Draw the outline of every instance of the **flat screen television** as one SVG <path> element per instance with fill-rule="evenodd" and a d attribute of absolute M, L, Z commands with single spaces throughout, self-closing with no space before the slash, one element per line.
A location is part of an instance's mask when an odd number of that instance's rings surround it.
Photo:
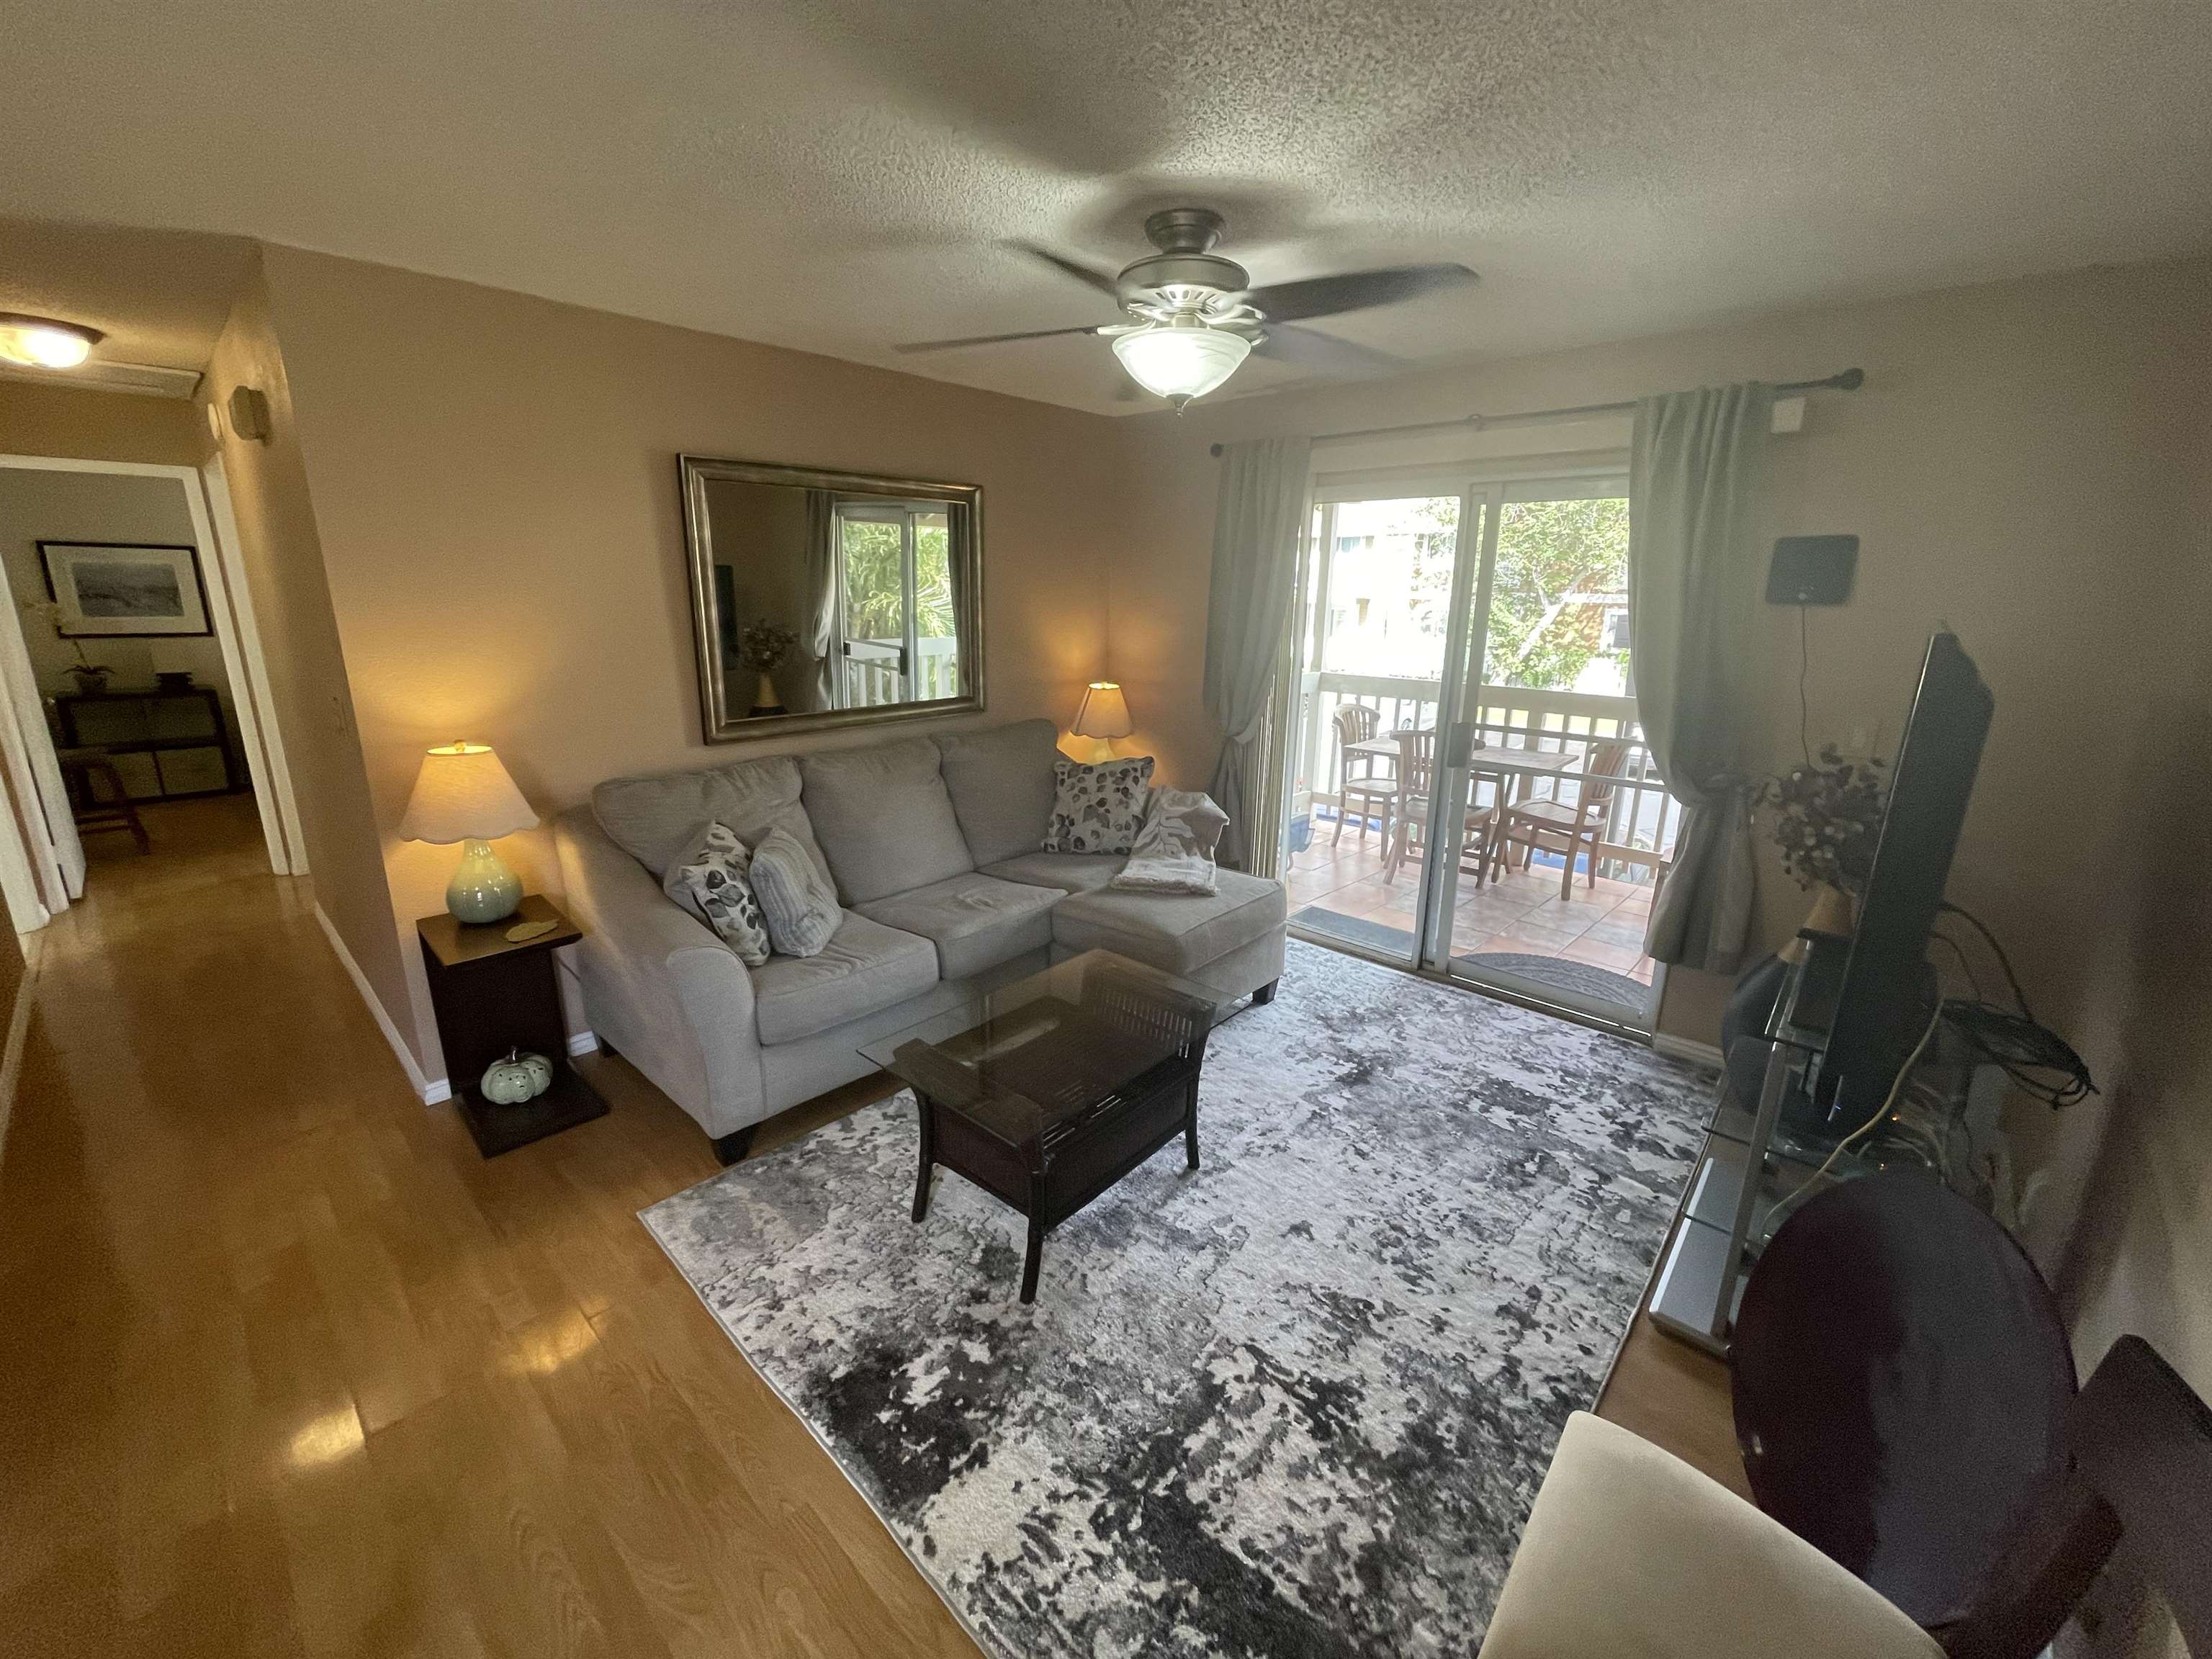
<path fill-rule="evenodd" d="M 1929 640 L 1905 734 L 1898 752 L 1870 872 L 1838 988 L 1814 1094 L 1832 1125 L 1853 1129 L 1881 1109 L 1899 1073 L 1933 1015 L 1934 976 L 1925 963 L 1929 937 L 1939 911 L 1994 708 L 1994 698 L 1955 636 L 1938 632 Z"/>

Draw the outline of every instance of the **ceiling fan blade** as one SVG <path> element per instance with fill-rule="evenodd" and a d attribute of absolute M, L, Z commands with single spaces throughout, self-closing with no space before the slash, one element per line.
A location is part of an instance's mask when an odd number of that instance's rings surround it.
<path fill-rule="evenodd" d="M 1434 291 L 1471 284 L 1480 280 L 1474 270 L 1455 264 L 1435 264 L 1379 269 L 1298 281 L 1249 290 L 1243 297 L 1270 322 L 1287 322 L 1334 315 L 1400 302 Z"/>
<path fill-rule="evenodd" d="M 1022 331 L 1001 334 L 896 344 L 890 349 L 901 355 L 921 354 L 988 344 L 1060 337 L 1093 335 L 1113 325 L 1093 325 L 1075 327 Z"/>
<path fill-rule="evenodd" d="M 1097 269 L 1036 244 L 1017 240 L 1005 245 L 1045 263 L 1089 287 L 1119 301 L 1116 274 Z"/>
<path fill-rule="evenodd" d="M 1254 345 L 1255 355 L 1310 368 L 1340 379 L 1379 378 L 1406 371 L 1410 366 L 1406 360 L 1314 331 L 1271 321 L 1265 337 Z"/>

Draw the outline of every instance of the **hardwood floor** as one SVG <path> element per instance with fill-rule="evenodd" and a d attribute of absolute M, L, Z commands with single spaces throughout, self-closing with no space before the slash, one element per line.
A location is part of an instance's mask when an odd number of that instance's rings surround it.
<path fill-rule="evenodd" d="M 488 1164 L 449 1108 L 422 1109 L 318 929 L 304 884 L 267 876 L 251 802 L 238 799 L 154 808 L 155 857 L 97 842 L 87 897 L 39 937 L 35 1016 L 0 1176 L 0 1644 L 9 1655 L 973 1655 L 975 1649 L 833 1464 L 738 1355 L 635 1218 L 635 1211 L 715 1171 L 705 1136 L 621 1061 L 587 1060 L 611 1115 Z M 1608 1393 L 1607 1413 L 1699 1458 L 1726 1446 L 1726 1401 L 1663 1353 L 1644 1364 L 1632 1350 Z M 869 1083 L 765 1125 L 755 1155 L 885 1091 Z"/>

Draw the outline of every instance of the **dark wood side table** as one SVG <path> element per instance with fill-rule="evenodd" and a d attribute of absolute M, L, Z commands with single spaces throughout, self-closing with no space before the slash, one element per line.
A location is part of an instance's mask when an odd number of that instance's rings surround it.
<path fill-rule="evenodd" d="M 581 933 L 546 897 L 527 895 L 514 916 L 476 927 L 444 913 L 418 920 L 417 931 L 454 1100 L 483 1156 L 488 1158 L 608 1113 L 608 1106 L 570 1062 L 552 951 L 579 940 Z M 507 1105 L 484 1101 L 477 1085 L 485 1068 L 515 1049 L 544 1054 L 553 1065 L 553 1082 L 544 1093 L 527 1102 Z M 556 924 L 552 930 L 526 941 L 509 940 L 507 933 L 520 924 L 548 921 Z"/>

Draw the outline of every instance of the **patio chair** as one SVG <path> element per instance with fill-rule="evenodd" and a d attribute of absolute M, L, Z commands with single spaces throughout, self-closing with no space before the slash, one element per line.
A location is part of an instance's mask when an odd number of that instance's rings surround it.
<path fill-rule="evenodd" d="M 1572 897 L 1572 879 L 1577 852 L 1588 851 L 1588 886 L 1595 889 L 1597 849 L 1615 781 L 1625 766 L 1630 745 L 1623 741 L 1600 742 L 1593 750 L 1575 803 L 1571 805 L 1552 798 L 1527 800 L 1507 806 L 1493 841 L 1493 858 L 1505 858 L 1512 847 L 1564 854 L 1561 900 Z"/>
<path fill-rule="evenodd" d="M 1398 779 L 1376 775 L 1375 769 L 1377 756 L 1349 753 L 1350 746 L 1375 738 L 1380 722 L 1377 709 L 1358 703 L 1340 703 L 1331 716 L 1336 736 L 1340 784 L 1336 827 L 1331 846 L 1340 844 L 1347 811 L 1358 802 L 1360 842 L 1364 845 L 1370 808 L 1380 806 L 1382 837 L 1387 849 L 1391 831 L 1392 814 L 1399 792 Z"/>
<path fill-rule="evenodd" d="M 1434 780 L 1436 733 L 1432 729 L 1395 732 L 1400 750 L 1398 770 L 1401 790 L 1398 804 L 1397 831 L 1395 840 L 1386 834 L 1383 882 L 1390 884 L 1418 845 L 1425 842 L 1431 792 Z M 1486 884 L 1500 819 L 1504 790 L 1502 781 L 1494 790 L 1491 805 L 1468 808 L 1461 853 L 1461 870 L 1475 877 L 1478 889 Z"/>

